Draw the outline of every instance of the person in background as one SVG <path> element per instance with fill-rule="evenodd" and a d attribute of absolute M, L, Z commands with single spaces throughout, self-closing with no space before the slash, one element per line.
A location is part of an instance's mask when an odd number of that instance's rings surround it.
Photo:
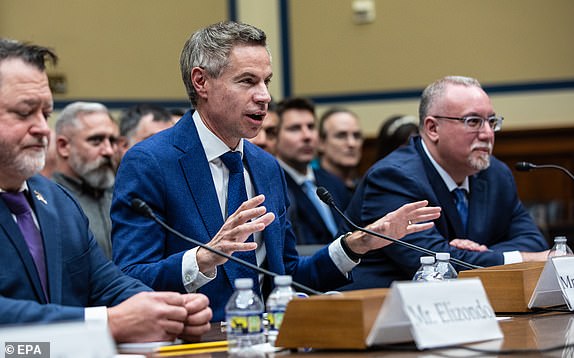
<path fill-rule="evenodd" d="M 346 212 L 354 222 L 362 226 L 412 200 L 428 199 L 431 204 L 442 207 L 442 215 L 431 229 L 406 236 L 404 241 L 438 252 L 449 252 L 452 257 L 478 266 L 492 266 L 527 261 L 545 261 L 547 253 L 547 243 L 518 197 L 516 185 L 511 170 L 492 155 L 496 131 L 501 129 L 503 118 L 496 113 L 489 97 L 476 79 L 459 76 L 449 76 L 433 82 L 423 91 L 419 108 L 420 136 L 411 138 L 408 145 L 397 149 L 371 167 L 358 188 Z M 388 287 L 395 280 L 410 280 L 418 267 L 421 254 L 403 246 L 392 245 L 365 256 L 354 272 L 355 281 L 346 288 Z"/>
<path fill-rule="evenodd" d="M 383 158 L 400 146 L 407 145 L 411 137 L 418 135 L 419 131 L 418 127 L 419 123 L 418 119 L 414 116 L 406 115 L 397 115 L 390 117 L 384 122 L 379 131 L 377 139 L 377 161 Z"/>
<path fill-rule="evenodd" d="M 53 100 L 45 70 L 47 61 L 56 64 L 57 56 L 49 48 L 0 38 L 0 276 L 0 325 L 36 324 L 63 321 L 85 321 L 108 326 L 112 336 L 118 343 L 127 342 L 167 341 L 180 337 L 186 340 L 197 340 L 210 329 L 211 312 L 206 296 L 199 294 L 182 294 L 174 292 L 155 292 L 137 280 L 125 275 L 106 258 L 96 243 L 88 227 L 88 220 L 69 192 L 38 173 L 44 165 L 50 132 L 47 121 L 53 110 Z"/>
<path fill-rule="evenodd" d="M 271 101 L 268 106 L 267 114 L 264 119 L 262 124 L 261 129 L 256 136 L 248 140 L 252 143 L 258 146 L 272 155 L 276 155 L 276 147 L 278 124 L 279 120 L 278 115 L 276 109 L 277 106 L 275 102 Z"/>
<path fill-rule="evenodd" d="M 47 178 L 51 178 L 53 173 L 56 168 L 57 163 L 56 142 L 56 137 L 55 130 L 51 129 L 50 132 L 49 141 L 46 156 L 44 168 L 42 169 L 40 173 Z"/>
<path fill-rule="evenodd" d="M 271 98 L 268 87 L 273 73 L 265 33 L 250 25 L 229 21 L 211 25 L 196 31 L 185 43 L 180 59 L 182 78 L 194 111 L 188 111 L 176 125 L 149 138 L 127 152 L 118 171 L 112 208 L 114 260 L 124 272 L 158 289 L 185 292 L 202 292 L 209 297 L 214 321 L 224 320 L 224 308 L 233 291 L 232 284 L 236 278 L 252 278 L 256 284 L 254 288 L 265 297 L 273 288 L 270 280 L 243 266 L 183 240 L 133 209 L 132 200 L 139 197 L 169 226 L 187 236 L 276 273 L 292 275 L 294 280 L 317 290 L 330 290 L 349 282 L 350 272 L 363 253 L 390 243 L 358 231 L 342 236 L 310 257 L 299 257 L 295 248 L 296 240 L 287 216 L 288 200 L 283 170 L 273 157 L 243 138 L 253 138 L 260 130 Z M 432 220 L 440 215 L 440 208 L 428 207 L 424 201 L 409 204 L 371 224 L 368 228 L 398 239 L 407 234 L 432 227 Z"/>
<path fill-rule="evenodd" d="M 55 124 L 57 164 L 52 176 L 52 180 L 69 190 L 78 202 L 89 219 L 90 229 L 107 257 L 111 259 L 112 250 L 111 243 L 111 220 L 109 215 L 115 176 L 115 153 L 117 149 L 118 127 L 107 109 L 103 104 L 91 102 L 74 102 L 65 107 L 61 112 Z"/>
<path fill-rule="evenodd" d="M 174 124 L 178 122 L 184 114 L 187 111 L 181 108 L 170 108 L 169 111 L 173 120 Z"/>
<path fill-rule="evenodd" d="M 149 137 L 157 133 L 174 125 L 175 121 L 171 113 L 167 110 L 161 107 L 149 104 L 138 104 L 122 112 L 120 119 L 119 131 L 119 135 L 115 161 L 118 165 L 125 154 L 132 146 Z"/>
<path fill-rule="evenodd" d="M 358 173 L 358 166 L 361 159 L 362 152 L 363 138 L 358 117 L 350 110 L 343 108 L 329 108 L 321 117 L 319 121 L 319 142 L 318 149 L 320 156 L 320 164 L 321 168 L 334 175 L 343 181 L 348 190 L 352 193 L 357 184 L 360 177 Z"/>
<path fill-rule="evenodd" d="M 298 245 L 310 245 L 327 244 L 333 241 L 343 220 L 334 209 L 319 199 L 316 193 L 317 187 L 323 186 L 332 194 L 335 204 L 344 211 L 350 199 L 350 194 L 342 181 L 334 175 L 321 168 L 313 169 L 310 164 L 317 152 L 318 140 L 318 132 L 315 124 L 316 120 L 314 103 L 305 98 L 294 97 L 285 99 L 278 104 L 279 123 L 277 136 L 276 155 L 280 165 L 284 169 L 291 207 L 288 213 L 296 235 Z"/>

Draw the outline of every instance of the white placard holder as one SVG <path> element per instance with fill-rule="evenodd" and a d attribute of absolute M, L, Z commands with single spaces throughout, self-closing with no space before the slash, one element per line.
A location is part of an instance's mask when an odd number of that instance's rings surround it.
<path fill-rule="evenodd" d="M 367 338 L 367 345 L 371 346 L 414 341 L 418 349 L 445 347 L 454 345 L 498 339 L 502 339 L 503 335 L 480 280 L 475 278 L 444 281 L 430 282 L 396 282 L 391 286 L 391 290 L 381 309 Z"/>
<path fill-rule="evenodd" d="M 538 307 L 549 307 L 567 304 L 569 310 L 574 311 L 574 256 L 560 256 L 549 259 L 546 263 L 531 298 L 528 306 L 529 308 Z"/>
<path fill-rule="evenodd" d="M 75 358 L 79 357 L 108 358 L 113 357 L 116 353 L 115 343 L 112 338 L 106 324 L 79 322 L 68 323 L 40 324 L 35 325 L 13 326 L 7 326 L 0 328 L 0 341 L 2 354 L 0 356 L 4 358 L 6 353 L 11 353 L 12 349 L 17 352 L 19 347 L 11 342 L 17 342 L 26 347 L 34 347 L 37 342 L 49 342 L 49 354 L 42 353 L 41 357 Z M 28 349 L 26 348 L 20 347 L 20 349 Z M 8 349 L 9 344 L 12 348 Z"/>

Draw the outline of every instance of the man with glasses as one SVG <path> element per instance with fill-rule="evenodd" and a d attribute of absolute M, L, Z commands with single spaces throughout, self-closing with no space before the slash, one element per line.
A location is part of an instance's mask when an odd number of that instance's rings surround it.
<path fill-rule="evenodd" d="M 358 188 L 347 210 L 347 214 L 359 225 L 364 225 L 408 202 L 425 199 L 433 206 L 442 206 L 442 214 L 431 229 L 406 236 L 404 240 L 437 252 L 449 252 L 452 257 L 480 266 L 490 266 L 527 261 L 542 261 L 546 259 L 547 243 L 518 198 L 516 186 L 511 172 L 507 166 L 492 156 L 495 132 L 501 129 L 503 119 L 494 110 L 489 98 L 477 80 L 467 77 L 449 76 L 432 83 L 423 91 L 419 109 L 420 137 L 412 138 L 407 146 L 397 149 L 372 167 Z M 410 280 L 419 266 L 420 253 L 398 245 L 392 245 L 366 255 L 354 272 L 354 283 L 346 288 L 388 287 L 395 280 Z M 458 271 L 464 268 L 455 266 Z"/>

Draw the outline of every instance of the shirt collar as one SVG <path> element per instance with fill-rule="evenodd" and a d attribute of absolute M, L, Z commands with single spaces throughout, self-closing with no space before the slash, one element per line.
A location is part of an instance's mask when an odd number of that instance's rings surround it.
<path fill-rule="evenodd" d="M 192 116 L 193 120 L 198 132 L 199 137 L 205 152 L 208 162 L 210 162 L 218 158 L 225 153 L 231 150 L 227 145 L 210 130 L 206 126 L 200 116 L 198 111 L 195 111 Z M 243 159 L 243 152 L 244 144 L 243 139 L 241 139 L 235 151 L 240 152 Z"/>
<path fill-rule="evenodd" d="M 300 173 L 281 160 L 277 158 L 277 160 L 287 174 L 289 174 L 298 185 L 302 185 L 306 181 L 310 181 L 315 184 L 316 182 L 313 169 L 310 163 L 307 167 L 306 174 L 304 175 Z"/>
<path fill-rule="evenodd" d="M 470 192 L 469 180 L 466 176 L 463 182 L 459 187 L 456 183 L 452 178 L 434 159 L 428 150 L 423 140 L 421 140 L 422 147 L 426 155 L 429 159 L 434 167 L 437 171 L 444 182 L 446 184 L 449 191 L 450 192 L 457 188 L 460 188 L 464 190 L 468 193 Z"/>

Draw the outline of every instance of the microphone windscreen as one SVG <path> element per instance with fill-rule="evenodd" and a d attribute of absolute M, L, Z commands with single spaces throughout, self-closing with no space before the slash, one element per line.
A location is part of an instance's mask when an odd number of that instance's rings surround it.
<path fill-rule="evenodd" d="M 515 169 L 519 171 L 528 171 L 535 168 L 535 167 L 532 163 L 526 162 L 517 162 L 515 165 Z"/>
<path fill-rule="evenodd" d="M 335 204 L 332 196 L 329 191 L 325 188 L 321 186 L 317 188 L 316 193 L 320 199 L 322 201 L 327 204 L 331 206 Z"/>
<path fill-rule="evenodd" d="M 134 198 L 133 200 L 132 198 L 131 204 L 132 208 L 142 215 L 150 217 L 152 213 L 151 210 L 147 204 L 147 203 L 142 200 L 138 198 Z"/>

